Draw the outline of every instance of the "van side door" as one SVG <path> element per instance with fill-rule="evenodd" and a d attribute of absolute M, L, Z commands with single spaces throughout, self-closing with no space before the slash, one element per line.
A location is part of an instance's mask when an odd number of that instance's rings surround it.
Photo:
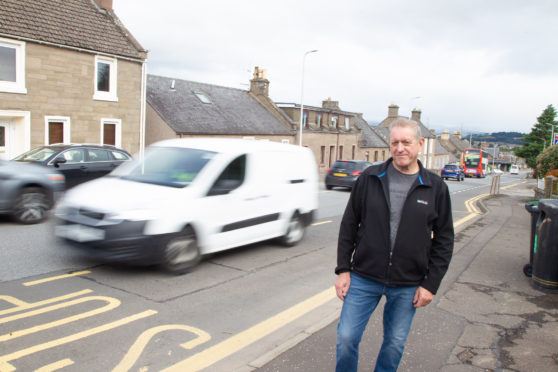
<path fill-rule="evenodd" d="M 260 187 L 254 187 L 248 178 L 249 154 L 244 154 L 233 159 L 216 179 L 209 189 L 203 203 L 203 223 L 206 227 L 207 236 L 205 253 L 210 253 L 266 239 L 269 234 L 269 224 L 279 220 L 279 214 L 267 209 L 270 195 L 266 190 Z"/>

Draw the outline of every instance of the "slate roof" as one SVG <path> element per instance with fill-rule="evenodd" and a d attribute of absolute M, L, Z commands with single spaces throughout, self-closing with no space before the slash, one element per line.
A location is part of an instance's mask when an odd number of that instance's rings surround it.
<path fill-rule="evenodd" d="M 147 77 L 147 102 L 176 133 L 193 134 L 263 135 L 294 135 L 292 131 L 261 104 L 247 91 L 238 89 L 151 75 Z M 203 93 L 212 103 L 203 103 L 194 93 L 196 92 Z M 174 89 L 170 88 L 174 80 Z"/>
<path fill-rule="evenodd" d="M 449 137 L 449 140 L 444 140 L 440 137 L 438 137 L 438 141 L 447 151 L 451 153 L 458 158 L 460 158 L 462 153 L 464 149 L 469 148 L 469 142 L 453 135 Z"/>
<path fill-rule="evenodd" d="M 42 42 L 55 45 L 81 49 L 134 59 L 141 60 L 146 59 L 146 52 L 123 25 L 112 10 L 102 10 L 91 0 L 0 0 L 0 36 L 29 41 Z"/>
<path fill-rule="evenodd" d="M 370 127 L 375 133 L 378 136 L 385 142 L 388 147 L 390 142 L 389 139 L 389 129 L 390 128 L 379 125 L 375 126 L 370 126 Z"/>
<path fill-rule="evenodd" d="M 359 143 L 360 147 L 365 148 L 388 148 L 389 146 L 387 141 L 383 137 L 383 135 L 378 134 L 365 120 L 359 117 L 355 117 L 355 126 L 361 130 L 361 139 Z"/>

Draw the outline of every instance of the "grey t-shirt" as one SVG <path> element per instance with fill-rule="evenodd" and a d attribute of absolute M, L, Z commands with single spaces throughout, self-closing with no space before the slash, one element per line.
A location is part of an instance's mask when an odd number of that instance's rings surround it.
<path fill-rule="evenodd" d="M 391 208 L 390 209 L 390 224 L 391 228 L 390 232 L 391 242 L 391 249 L 393 249 L 396 236 L 401 218 L 402 210 L 405 201 L 412 184 L 418 178 L 418 173 L 412 174 L 405 174 L 398 171 L 391 163 L 388 167 L 387 173 L 389 186 L 389 195 Z"/>

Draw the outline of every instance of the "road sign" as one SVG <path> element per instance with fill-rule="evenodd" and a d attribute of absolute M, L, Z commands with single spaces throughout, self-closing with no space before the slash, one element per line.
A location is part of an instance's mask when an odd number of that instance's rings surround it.
<path fill-rule="evenodd" d="M 558 144 L 558 133 L 554 135 L 553 144 L 556 145 Z"/>

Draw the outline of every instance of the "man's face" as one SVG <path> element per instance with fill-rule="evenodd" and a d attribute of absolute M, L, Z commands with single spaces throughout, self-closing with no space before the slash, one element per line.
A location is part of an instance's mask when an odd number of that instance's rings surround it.
<path fill-rule="evenodd" d="M 404 173 L 407 172 L 412 172 L 414 173 L 418 171 L 417 167 L 418 167 L 417 159 L 424 142 L 424 138 L 417 139 L 415 136 L 415 132 L 412 128 L 395 126 L 390 133 L 390 142 L 391 152 L 393 159 L 394 166 L 400 171 Z"/>

